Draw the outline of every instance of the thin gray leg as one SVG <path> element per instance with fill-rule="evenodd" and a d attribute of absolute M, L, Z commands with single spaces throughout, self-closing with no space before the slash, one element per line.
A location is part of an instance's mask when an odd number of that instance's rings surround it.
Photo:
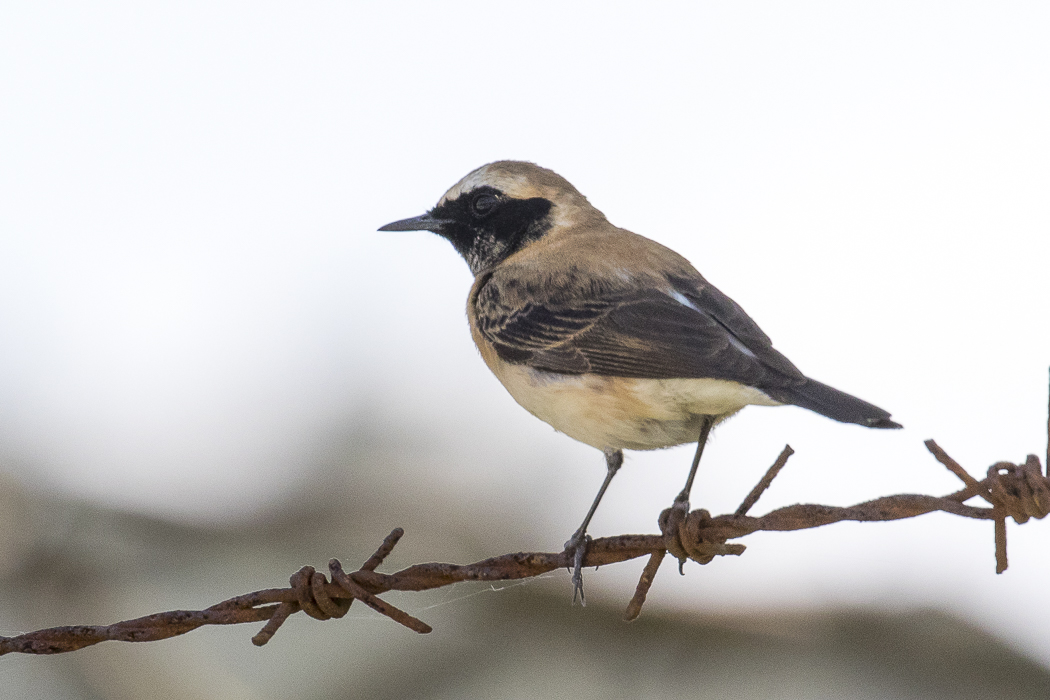
<path fill-rule="evenodd" d="M 696 452 L 692 464 L 685 486 L 675 500 L 675 504 L 684 504 L 688 512 L 688 507 L 690 495 L 694 480 L 702 454 L 710 432 L 714 424 L 715 416 L 706 416 L 702 424 Z"/>
<path fill-rule="evenodd" d="M 583 590 L 582 567 L 588 544 L 591 538 L 586 534 L 587 528 L 603 496 L 616 473 L 622 465 L 624 457 L 622 450 L 606 450 L 607 473 L 604 481 L 587 514 L 579 528 L 565 545 L 565 552 L 574 552 L 574 571 L 571 579 L 574 586 L 573 603 L 575 603 L 578 595 L 582 606 L 586 604 Z"/>

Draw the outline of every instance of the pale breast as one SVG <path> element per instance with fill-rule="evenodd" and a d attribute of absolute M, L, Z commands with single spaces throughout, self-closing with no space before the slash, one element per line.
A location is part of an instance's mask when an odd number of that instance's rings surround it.
<path fill-rule="evenodd" d="M 572 438 L 602 450 L 629 449 L 643 450 L 665 448 L 698 440 L 704 417 L 714 415 L 721 421 L 747 405 L 782 405 L 759 390 L 734 381 L 706 378 L 651 379 L 616 377 L 594 374 L 559 374 L 536 369 L 524 364 L 512 364 L 500 358 L 492 344 L 479 332 L 472 306 L 486 278 L 478 277 L 468 301 L 468 314 L 473 338 L 486 364 L 517 402 L 531 413 Z"/>
<path fill-rule="evenodd" d="M 555 374 L 518 365 L 498 363 L 490 367 L 517 402 L 531 413 L 570 437 L 599 449 L 657 449 L 697 441 L 703 416 L 714 415 L 721 421 L 747 405 L 781 405 L 757 389 L 729 381 L 713 379 L 646 379 L 607 377 L 592 374 L 574 375 Z"/>

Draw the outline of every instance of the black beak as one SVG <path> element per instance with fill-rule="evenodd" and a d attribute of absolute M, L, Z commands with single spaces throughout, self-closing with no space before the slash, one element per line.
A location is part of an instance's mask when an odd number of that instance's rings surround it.
<path fill-rule="evenodd" d="M 432 217 L 428 212 L 427 214 L 390 223 L 379 228 L 378 231 L 416 231 L 425 230 L 433 232 L 439 232 L 442 226 L 450 222 Z"/>

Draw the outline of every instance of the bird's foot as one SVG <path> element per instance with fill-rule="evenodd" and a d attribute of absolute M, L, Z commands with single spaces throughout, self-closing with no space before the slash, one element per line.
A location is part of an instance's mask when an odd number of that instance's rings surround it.
<path fill-rule="evenodd" d="M 583 586 L 583 578 L 582 574 L 583 562 L 592 538 L 581 528 L 565 543 L 564 551 L 571 554 L 574 566 L 571 581 L 573 585 L 573 605 L 579 597 L 581 605 L 585 607 L 586 603 Z"/>
<path fill-rule="evenodd" d="M 689 515 L 690 510 L 689 493 L 683 489 L 675 499 L 671 507 L 661 513 L 660 522 L 661 529 L 668 544 L 668 551 L 679 560 L 679 573 L 684 576 L 684 565 L 688 557 L 680 539 L 679 529 Z"/>

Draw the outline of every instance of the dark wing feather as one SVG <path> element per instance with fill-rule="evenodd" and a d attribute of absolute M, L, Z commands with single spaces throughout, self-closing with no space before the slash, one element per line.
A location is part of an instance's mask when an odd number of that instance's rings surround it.
<path fill-rule="evenodd" d="M 483 281 L 472 301 L 477 328 L 504 361 L 551 372 L 654 379 L 711 378 L 734 381 L 758 388 L 778 401 L 798 405 L 834 419 L 875 428 L 900 428 L 885 410 L 804 376 L 789 360 L 774 349 L 768 337 L 737 304 L 700 278 L 670 278 L 667 292 L 650 288 L 610 289 L 596 283 L 583 286 L 526 285 L 512 278 L 502 284 L 492 276 Z"/>
<path fill-rule="evenodd" d="M 679 299 L 653 289 L 609 291 L 597 296 L 564 290 L 523 301 L 520 294 L 501 294 L 497 283 L 490 279 L 479 291 L 474 305 L 479 330 L 503 360 L 547 371 L 570 374 L 593 373 L 598 375 L 658 379 L 681 378 L 715 378 L 735 381 L 752 386 L 786 387 L 806 382 L 804 377 L 789 361 L 772 348 L 769 340 L 739 306 L 710 286 L 674 284 Z"/>
<path fill-rule="evenodd" d="M 771 340 L 736 302 L 709 284 L 698 284 L 691 280 L 682 278 L 671 278 L 671 282 L 677 292 L 681 294 L 703 313 L 713 319 L 726 330 L 732 340 L 737 341 L 755 355 L 762 364 L 787 376 L 802 377 L 801 372 L 783 355 L 773 348 Z"/>

